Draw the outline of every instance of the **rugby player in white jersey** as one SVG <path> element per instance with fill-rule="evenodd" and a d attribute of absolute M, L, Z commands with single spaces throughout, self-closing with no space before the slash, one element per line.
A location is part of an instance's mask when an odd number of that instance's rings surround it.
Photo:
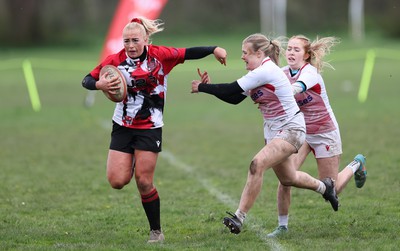
<path fill-rule="evenodd" d="M 208 74 L 202 74 L 202 80 L 192 80 L 192 93 L 202 92 L 214 95 L 218 98 L 228 103 L 237 104 L 243 101 L 246 97 L 250 97 L 258 106 L 264 118 L 264 135 L 266 144 L 253 158 L 249 166 L 247 181 L 242 193 L 239 205 L 235 214 L 229 213 L 232 217 L 225 217 L 223 222 L 233 234 L 239 234 L 247 214 L 252 207 L 262 188 L 264 171 L 272 168 L 279 180 L 283 185 L 313 190 L 321 194 L 325 200 L 329 201 L 333 209 L 337 211 L 339 204 L 332 179 L 328 177 L 321 181 L 304 172 L 298 171 L 293 160 L 293 154 L 297 152 L 304 143 L 306 130 L 304 118 L 294 98 L 290 82 L 278 65 L 280 49 L 280 44 L 278 40 L 271 40 L 261 34 L 253 34 L 244 39 L 242 46 L 242 59 L 245 63 L 248 74 L 231 83 L 212 84 L 208 83 Z"/>
<path fill-rule="evenodd" d="M 339 127 L 329 101 L 326 88 L 321 73 L 323 66 L 331 66 L 322 60 L 330 51 L 331 47 L 339 42 L 337 38 L 333 37 L 326 37 L 317 39 L 313 41 L 302 35 L 297 35 L 290 38 L 287 45 L 286 54 L 286 58 L 288 65 L 282 68 L 291 83 L 297 104 L 304 115 L 306 126 L 306 141 L 294 157 L 296 167 L 300 168 L 303 163 L 310 152 L 312 152 L 316 160 L 318 168 L 319 179 L 323 179 L 329 177 L 335 181 L 335 185 L 336 193 L 339 194 L 354 175 L 357 188 L 360 188 L 365 184 L 367 173 L 365 163 L 365 157 L 361 154 L 356 155 L 353 161 L 346 166 L 339 174 L 338 172 L 342 150 L 342 146 Z M 279 183 L 277 192 L 278 226 L 274 231 L 267 235 L 269 237 L 278 237 L 288 232 L 288 227 L 289 211 L 291 195 L 291 187 Z"/>

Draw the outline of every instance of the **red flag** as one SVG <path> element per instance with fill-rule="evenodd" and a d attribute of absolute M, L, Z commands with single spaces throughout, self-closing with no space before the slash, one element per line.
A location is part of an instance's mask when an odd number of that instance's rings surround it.
<path fill-rule="evenodd" d="M 122 41 L 122 31 L 124 27 L 132 18 L 142 16 L 150 19 L 154 19 L 158 18 L 161 12 L 167 1 L 168 0 L 120 0 L 118 5 L 113 19 L 109 29 L 108 33 L 101 55 L 100 61 L 104 60 L 108 55 L 115 53 L 121 50 L 123 46 Z"/>

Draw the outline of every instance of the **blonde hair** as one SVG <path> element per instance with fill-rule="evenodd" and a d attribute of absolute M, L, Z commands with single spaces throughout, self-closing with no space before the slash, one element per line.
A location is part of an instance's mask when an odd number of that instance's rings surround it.
<path fill-rule="evenodd" d="M 281 46 L 281 42 L 279 38 L 273 40 L 269 39 L 264 35 L 260 33 L 256 33 L 251 35 L 244 39 L 242 43 L 250 43 L 251 45 L 251 49 L 255 52 L 259 50 L 263 52 L 265 56 L 269 56 L 274 63 L 278 65 L 279 65 L 280 53 L 282 49 Z"/>
<path fill-rule="evenodd" d="M 317 37 L 314 41 L 312 41 L 304 35 L 295 35 L 288 40 L 295 39 L 299 39 L 303 41 L 304 47 L 305 52 L 311 55 L 305 61 L 316 67 L 319 72 L 323 72 L 322 71 L 324 67 L 328 67 L 334 70 L 333 66 L 323 60 L 326 55 L 330 54 L 332 47 L 339 43 L 340 43 L 340 39 L 336 37 L 325 37 L 321 38 Z"/>
<path fill-rule="evenodd" d="M 150 36 L 158 32 L 160 32 L 165 28 L 161 27 L 165 24 L 160 19 L 152 20 L 142 17 L 138 17 L 134 18 L 124 27 L 123 32 L 127 31 L 128 30 L 136 29 L 138 28 L 142 30 L 144 34 L 149 37 L 149 41 L 150 40 Z"/>

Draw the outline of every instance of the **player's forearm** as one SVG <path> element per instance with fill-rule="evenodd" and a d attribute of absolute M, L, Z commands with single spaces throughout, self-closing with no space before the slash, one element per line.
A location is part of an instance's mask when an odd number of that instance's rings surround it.
<path fill-rule="evenodd" d="M 204 46 L 202 47 L 196 47 L 186 48 L 185 55 L 185 59 L 191 60 L 192 59 L 200 59 L 205 57 L 211 54 L 213 54 L 214 51 L 217 46 L 207 46 L 209 47 Z"/>
<path fill-rule="evenodd" d="M 228 103 L 233 104 L 237 104 L 243 101 L 246 97 L 246 96 L 242 94 L 243 90 L 236 81 L 235 82 L 227 84 L 199 84 L 198 87 L 198 91 L 214 95 L 215 96 L 221 100 Z"/>
<path fill-rule="evenodd" d="M 90 90 L 97 90 L 96 83 L 97 82 L 96 79 L 95 79 L 89 74 L 87 75 L 86 75 L 82 82 L 82 86 L 87 89 Z"/>

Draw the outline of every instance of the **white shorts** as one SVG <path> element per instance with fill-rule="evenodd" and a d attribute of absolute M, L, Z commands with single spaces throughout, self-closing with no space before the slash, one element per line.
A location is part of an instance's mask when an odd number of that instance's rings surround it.
<path fill-rule="evenodd" d="M 311 148 L 315 158 L 324 158 L 336 156 L 342 154 L 342 144 L 339 130 L 337 129 L 331 132 L 318 134 L 307 134 L 306 137 L 306 141 Z"/>
<path fill-rule="evenodd" d="M 264 135 L 267 145 L 272 139 L 277 138 L 282 139 L 293 145 L 298 151 L 305 141 L 306 136 L 305 131 L 305 125 L 304 118 L 302 113 L 298 113 L 288 122 L 284 124 L 280 129 L 274 130 L 267 126 L 268 122 L 264 121 Z"/>

